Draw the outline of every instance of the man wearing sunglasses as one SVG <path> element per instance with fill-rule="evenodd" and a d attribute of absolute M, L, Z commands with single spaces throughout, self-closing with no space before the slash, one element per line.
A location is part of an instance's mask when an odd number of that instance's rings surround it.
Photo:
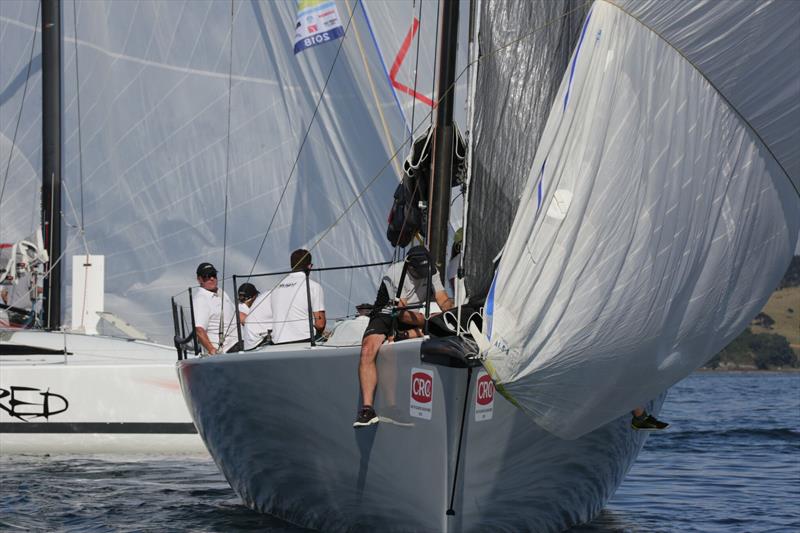
<path fill-rule="evenodd" d="M 231 300 L 218 286 L 217 271 L 211 263 L 203 262 L 196 269 L 197 279 L 200 286 L 194 293 L 193 302 L 196 337 L 198 341 L 209 355 L 227 351 L 237 343 L 236 316 L 237 309 Z"/>

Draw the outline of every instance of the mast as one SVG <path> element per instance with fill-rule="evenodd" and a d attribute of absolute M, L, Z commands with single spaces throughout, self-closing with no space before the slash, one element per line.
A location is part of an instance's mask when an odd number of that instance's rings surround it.
<path fill-rule="evenodd" d="M 61 108 L 61 47 L 60 0 L 41 0 L 42 26 L 42 149 L 43 156 L 42 173 L 42 223 L 45 247 L 48 253 L 50 270 L 44 281 L 44 325 L 46 329 L 58 329 L 61 324 L 61 268 L 59 260 L 61 256 Z"/>
<path fill-rule="evenodd" d="M 429 201 L 428 234 L 428 246 L 440 277 L 444 281 L 446 259 L 448 232 L 454 134 L 453 119 L 454 88 L 458 31 L 459 1 L 443 0 L 439 2 L 440 17 L 440 38 L 438 56 L 437 89 L 437 101 L 432 176 Z"/>

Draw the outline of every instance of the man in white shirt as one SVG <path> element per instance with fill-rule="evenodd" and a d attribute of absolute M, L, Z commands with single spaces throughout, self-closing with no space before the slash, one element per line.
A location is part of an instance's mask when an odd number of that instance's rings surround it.
<path fill-rule="evenodd" d="M 311 331 L 309 325 L 309 292 L 310 294 L 310 310 L 313 316 L 313 329 L 317 335 L 324 331 L 326 322 L 323 291 L 321 285 L 307 277 L 307 272 L 312 268 L 311 253 L 304 249 L 298 249 L 291 253 L 290 262 L 293 271 L 276 286 L 269 295 L 271 304 L 273 323 L 273 329 L 272 340 L 276 344 L 307 341 L 311 341 Z"/>
<path fill-rule="evenodd" d="M 245 350 L 249 350 L 267 343 L 272 340 L 270 333 L 273 328 L 272 306 L 269 293 L 260 293 L 251 283 L 245 283 L 239 289 L 240 312 L 242 328 L 242 335 Z"/>
<path fill-rule="evenodd" d="M 362 341 L 361 354 L 358 372 L 362 396 L 362 406 L 353 425 L 355 427 L 369 426 L 378 422 L 379 418 L 373 407 L 374 395 L 378 380 L 376 360 L 380 346 L 387 338 L 397 341 L 421 336 L 425 323 L 424 308 L 412 309 L 402 309 L 413 304 L 425 303 L 428 297 L 428 270 L 431 269 L 431 306 L 435 302 L 443 312 L 452 308 L 452 302 L 449 298 L 430 257 L 428 250 L 423 246 L 414 246 L 408 252 L 405 261 L 392 264 L 382 280 L 368 326 L 365 331 Z M 404 262 L 406 273 L 403 277 Z M 402 289 L 398 290 L 402 282 Z"/>
<path fill-rule="evenodd" d="M 194 293 L 193 304 L 195 333 L 198 341 L 209 355 L 225 352 L 235 345 L 237 341 L 235 314 L 237 310 L 230 298 L 218 287 L 217 271 L 211 263 L 203 262 L 197 268 L 197 279 L 200 286 Z"/>

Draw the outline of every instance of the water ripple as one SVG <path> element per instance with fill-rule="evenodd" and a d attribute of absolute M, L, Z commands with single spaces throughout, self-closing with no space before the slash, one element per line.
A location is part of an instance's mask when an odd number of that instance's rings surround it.
<path fill-rule="evenodd" d="M 668 431 L 651 435 L 638 461 L 606 509 L 592 523 L 575 528 L 573 532 L 768 532 L 800 531 L 800 374 L 753 373 L 749 374 L 698 373 L 672 388 L 661 415 L 673 425 Z M 141 531 L 196 532 L 241 531 L 293 532 L 306 530 L 244 508 L 210 458 L 185 456 L 89 457 L 0 456 L 0 531 L 125 532 Z"/>

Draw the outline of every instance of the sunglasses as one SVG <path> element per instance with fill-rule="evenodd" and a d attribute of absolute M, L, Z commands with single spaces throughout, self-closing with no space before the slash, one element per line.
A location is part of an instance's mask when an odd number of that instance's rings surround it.
<path fill-rule="evenodd" d="M 200 276 L 203 281 L 207 281 L 213 278 L 214 279 L 218 278 L 216 274 L 211 274 L 209 275 L 202 275 Z"/>

